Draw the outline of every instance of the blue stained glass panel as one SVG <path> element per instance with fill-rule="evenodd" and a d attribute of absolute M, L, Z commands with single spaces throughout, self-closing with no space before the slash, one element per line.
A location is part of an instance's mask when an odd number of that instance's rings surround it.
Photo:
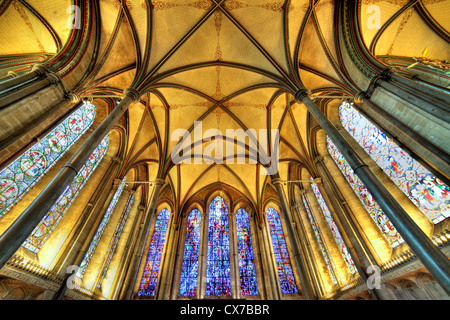
<path fill-rule="evenodd" d="M 391 179 L 429 219 L 432 223 L 437 224 L 450 216 L 450 187 L 436 177 L 428 170 L 403 150 L 372 123 L 353 107 L 350 103 L 345 102 L 339 106 L 340 119 L 343 126 L 350 134 L 378 165 Z"/>
<path fill-rule="evenodd" d="M 218 196 L 211 201 L 209 208 L 208 235 L 207 260 L 206 293 L 207 296 L 227 296 L 231 295 L 230 257 L 229 235 L 228 212 L 228 207 L 223 198 Z"/>
<path fill-rule="evenodd" d="M 158 215 L 156 220 L 147 258 L 144 268 L 143 274 L 138 293 L 137 296 L 153 296 L 156 290 L 157 280 L 160 268 L 162 255 L 164 247 L 170 217 L 170 213 L 168 209 L 162 209 Z"/>
<path fill-rule="evenodd" d="M 238 249 L 239 267 L 241 290 L 241 295 L 257 295 L 258 293 L 254 258 L 253 253 L 249 214 L 243 209 L 241 208 L 236 211 L 236 228 Z"/>
<path fill-rule="evenodd" d="M 197 209 L 193 209 L 188 217 L 184 253 L 181 274 L 179 296 L 195 296 L 197 291 L 197 282 L 199 257 L 201 218 L 201 212 Z"/>
<path fill-rule="evenodd" d="M 297 293 L 298 291 L 297 286 L 295 280 L 285 239 L 279 215 L 277 211 L 270 206 L 266 212 L 266 214 L 268 223 L 271 236 L 273 249 L 281 287 L 282 294 Z"/>

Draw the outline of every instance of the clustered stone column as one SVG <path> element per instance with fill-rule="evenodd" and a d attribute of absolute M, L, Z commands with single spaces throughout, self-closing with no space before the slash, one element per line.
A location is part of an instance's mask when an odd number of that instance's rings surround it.
<path fill-rule="evenodd" d="M 436 279 L 446 292 L 450 294 L 450 262 L 444 253 L 438 248 L 433 243 L 388 191 L 369 167 L 360 157 L 324 114 L 316 104 L 311 100 L 309 91 L 305 89 L 300 89 L 295 94 L 295 99 L 297 103 L 303 103 L 325 132 L 329 136 L 348 163 L 354 172 L 361 180 L 364 184 L 380 207 L 406 242 L 425 266 Z"/>
<path fill-rule="evenodd" d="M 133 88 L 129 88 L 124 91 L 124 97 L 120 102 L 86 140 L 82 145 L 56 175 L 49 185 L 45 188 L 29 206 L 0 237 L 0 268 L 4 266 L 14 253 L 19 249 L 22 244 L 42 219 L 67 186 L 78 173 L 94 150 L 132 103 L 137 102 L 140 96 L 138 92 Z"/>

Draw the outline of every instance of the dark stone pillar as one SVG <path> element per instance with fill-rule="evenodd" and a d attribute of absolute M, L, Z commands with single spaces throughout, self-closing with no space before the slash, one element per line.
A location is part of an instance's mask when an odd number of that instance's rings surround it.
<path fill-rule="evenodd" d="M 127 277 L 124 288 L 126 292 L 122 298 L 126 300 L 131 300 L 135 284 L 138 279 L 139 274 L 138 274 L 143 256 L 144 256 L 146 244 L 150 231 L 152 223 L 160 193 L 165 181 L 161 179 L 156 179 L 154 187 L 152 194 L 141 231 L 139 235 L 139 239 L 137 244 L 136 251 L 131 263 L 128 276 Z"/>
<path fill-rule="evenodd" d="M 0 267 L 1 269 L 18 249 L 39 223 L 70 182 L 73 180 L 94 150 L 132 103 L 139 100 L 139 94 L 134 88 L 125 89 L 125 96 L 120 102 L 74 154 L 68 162 L 63 166 L 50 183 L 37 197 L 29 206 L 0 237 Z"/>
<path fill-rule="evenodd" d="M 354 172 L 361 180 L 365 185 L 375 200 L 406 242 L 433 276 L 446 292 L 450 294 L 450 262 L 444 253 L 438 248 L 434 244 L 393 197 L 371 170 L 363 161 L 320 109 L 309 97 L 309 91 L 305 89 L 299 89 L 294 96 L 297 103 L 304 103 L 307 109 L 318 122 L 325 132 L 332 140 L 341 153 L 347 161 Z"/>
<path fill-rule="evenodd" d="M 302 286 L 303 292 L 305 299 L 312 300 L 318 299 L 315 295 L 314 291 L 309 280 L 310 278 L 306 269 L 305 260 L 302 253 L 300 248 L 299 241 L 295 233 L 293 224 L 287 200 L 283 189 L 281 180 L 278 178 L 272 178 L 272 184 L 275 186 L 279 200 L 281 209 L 284 219 L 287 231 L 294 257 L 293 256 L 300 277 L 300 281 Z"/>

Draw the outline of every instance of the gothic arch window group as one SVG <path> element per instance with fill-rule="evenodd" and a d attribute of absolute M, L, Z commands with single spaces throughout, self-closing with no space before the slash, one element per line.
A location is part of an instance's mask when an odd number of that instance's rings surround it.
<path fill-rule="evenodd" d="M 195 207 L 188 212 L 184 225 L 180 232 L 186 236 L 180 238 L 183 244 L 180 250 L 180 269 L 176 285 L 177 294 L 180 298 L 209 297 L 233 297 L 235 284 L 241 296 L 256 296 L 260 294 L 258 286 L 257 267 L 254 254 L 255 238 L 252 233 L 250 213 L 240 206 L 232 215 L 225 199 L 220 196 L 216 196 L 209 202 L 205 216 Z M 159 273 L 162 264 L 161 257 L 166 239 L 170 212 L 164 208 L 158 215 L 150 242 L 149 251 L 137 294 L 140 297 L 150 297 L 155 295 Z M 267 211 L 268 223 L 268 229 L 270 233 L 282 294 L 298 293 L 297 287 L 279 215 L 275 209 L 269 207 Z M 237 284 L 232 280 L 236 277 Z M 200 286 L 204 287 L 200 293 Z"/>
<path fill-rule="evenodd" d="M 199 264 L 201 264 L 200 253 L 201 241 L 206 241 L 206 281 L 205 296 L 232 296 L 231 267 L 231 252 L 230 243 L 233 239 L 230 230 L 230 216 L 228 205 L 224 198 L 217 196 L 208 205 L 208 217 L 205 222 L 207 225 L 206 240 L 201 240 L 201 212 L 195 208 L 190 212 L 187 219 L 185 243 L 180 281 L 179 296 L 188 296 L 193 297 L 197 294 Z M 236 255 L 238 260 L 240 287 L 240 292 L 242 296 L 258 295 L 257 281 L 249 214 L 245 209 L 239 208 L 235 215 L 235 235 L 237 243 Z"/>

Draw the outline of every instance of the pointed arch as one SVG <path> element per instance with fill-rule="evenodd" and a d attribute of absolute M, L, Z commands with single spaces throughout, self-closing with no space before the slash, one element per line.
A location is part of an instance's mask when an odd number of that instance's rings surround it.
<path fill-rule="evenodd" d="M 187 219 L 185 243 L 184 246 L 183 260 L 181 269 L 181 273 L 179 291 L 179 296 L 188 296 L 195 297 L 197 293 L 198 282 L 197 284 L 199 265 L 200 236 L 201 230 L 201 213 L 199 209 L 193 208 L 189 214 Z"/>
<path fill-rule="evenodd" d="M 208 232 L 207 255 L 206 294 L 208 296 L 231 296 L 231 281 L 230 258 L 230 244 L 229 231 L 228 206 L 224 198 L 217 196 L 209 203 L 208 218 Z"/>

